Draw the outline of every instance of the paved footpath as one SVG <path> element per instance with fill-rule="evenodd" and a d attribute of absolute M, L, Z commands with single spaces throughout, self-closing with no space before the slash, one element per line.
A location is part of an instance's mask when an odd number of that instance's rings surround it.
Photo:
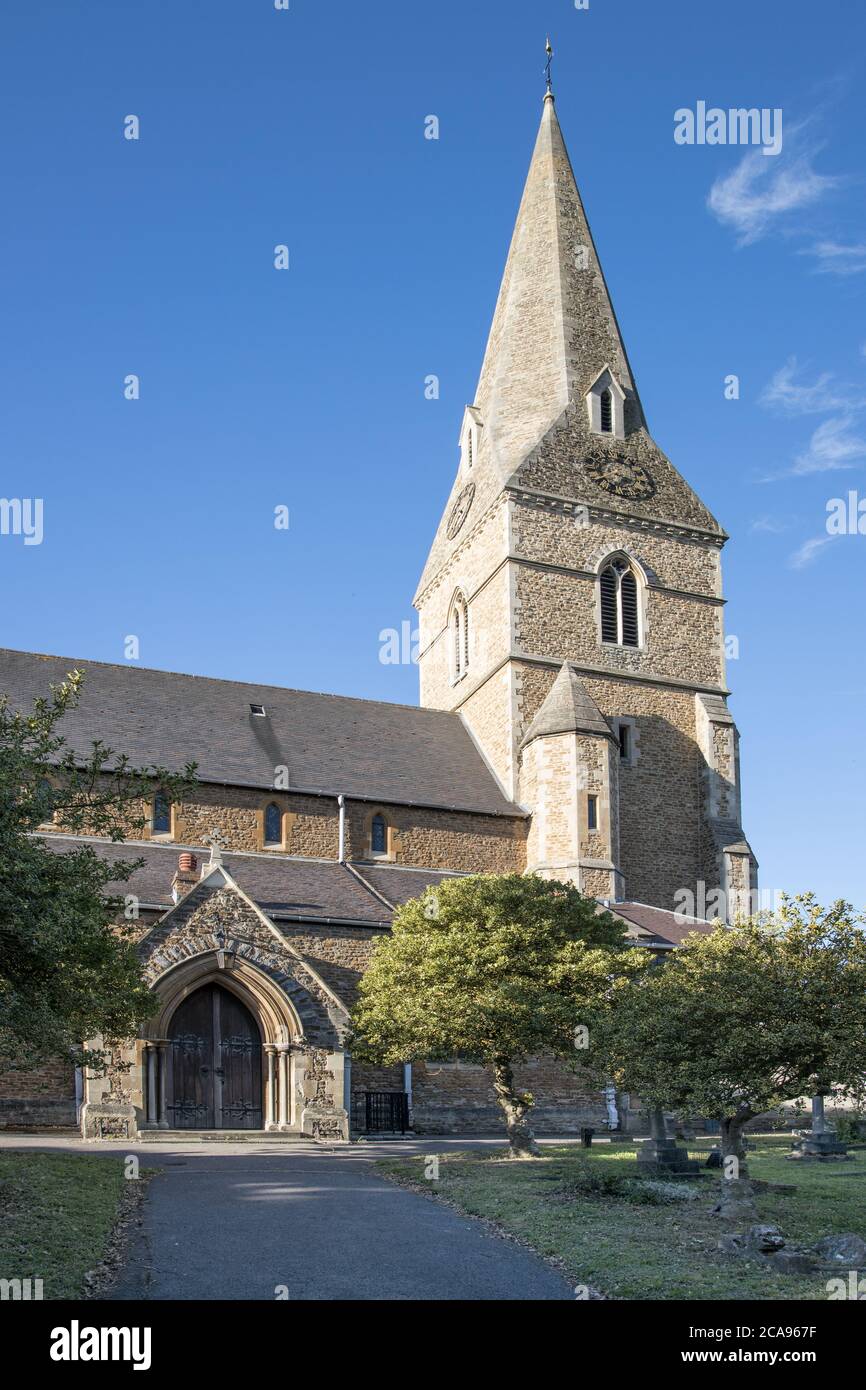
<path fill-rule="evenodd" d="M 422 1196 L 405 1191 L 377 1175 L 374 1158 L 469 1147 L 465 1141 L 459 1145 L 435 1143 L 319 1149 L 306 1145 L 255 1146 L 242 1144 L 131 1146 L 123 1152 L 138 1152 L 144 1164 L 162 1169 L 150 1182 L 142 1231 L 131 1247 L 127 1266 L 110 1297 L 121 1300 L 274 1299 L 280 1285 L 289 1300 L 573 1300 L 573 1290 L 557 1272 L 527 1251 L 488 1232 L 484 1226 Z M 63 1149 L 94 1152 L 94 1146 L 69 1143 Z"/>

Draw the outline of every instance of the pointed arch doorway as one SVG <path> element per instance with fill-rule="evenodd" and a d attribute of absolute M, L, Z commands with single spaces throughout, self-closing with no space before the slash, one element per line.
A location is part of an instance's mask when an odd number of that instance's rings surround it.
<path fill-rule="evenodd" d="M 169 1125 L 176 1129 L 263 1129 L 262 1064 L 262 1034 L 252 1013 L 236 995 L 213 981 L 191 992 L 178 1006 L 172 1016 L 168 1033 L 169 1069 L 166 1107 Z"/>

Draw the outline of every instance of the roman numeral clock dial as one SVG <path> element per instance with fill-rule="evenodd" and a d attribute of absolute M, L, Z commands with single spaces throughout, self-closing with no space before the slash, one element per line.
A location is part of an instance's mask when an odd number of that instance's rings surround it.
<path fill-rule="evenodd" d="M 585 474 L 594 482 L 606 491 L 625 500 L 644 501 L 652 497 L 657 489 L 648 470 L 643 466 L 627 459 L 620 455 L 589 458 L 584 465 Z"/>

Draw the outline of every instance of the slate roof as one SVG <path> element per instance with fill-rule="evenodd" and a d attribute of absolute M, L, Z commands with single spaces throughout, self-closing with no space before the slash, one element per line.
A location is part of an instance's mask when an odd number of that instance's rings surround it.
<path fill-rule="evenodd" d="M 187 761 L 196 762 L 201 782 L 270 789 L 278 766 L 289 768 L 289 790 L 392 803 L 421 805 L 520 817 L 525 813 L 504 796 L 458 713 L 140 668 L 0 649 L 0 694 L 8 694 L 13 708 L 25 708 L 75 668 L 86 674 L 80 704 L 63 719 L 62 731 L 75 752 L 85 756 L 96 738 L 141 766 L 154 764 L 179 771 Z M 265 718 L 250 713 L 253 704 L 265 707 Z"/>
<path fill-rule="evenodd" d="M 702 919 L 688 917 L 684 919 L 680 914 L 653 906 L 634 902 L 617 902 L 609 904 L 608 911 L 641 930 L 641 940 L 647 945 L 680 946 L 687 935 L 695 932 L 708 933 L 714 929 L 714 924 Z"/>
<path fill-rule="evenodd" d="M 225 853 L 223 863 L 241 889 L 269 916 L 277 920 L 344 922 L 375 926 L 390 925 L 392 912 L 377 893 L 394 906 L 422 893 L 429 883 L 437 883 L 452 875 L 431 870 L 405 870 L 392 866 L 354 865 L 355 871 L 338 862 L 262 854 Z M 208 856 L 196 847 L 148 842 L 123 844 L 82 837 L 47 835 L 43 839 L 53 852 L 64 853 L 81 844 L 89 844 L 108 862 L 144 860 L 144 864 L 128 881 L 109 884 L 108 893 L 135 893 L 143 904 L 167 909 L 173 905 L 170 890 L 180 851 L 189 848 L 198 855 L 199 869 Z M 373 888 L 366 887 L 361 879 L 367 879 Z"/>

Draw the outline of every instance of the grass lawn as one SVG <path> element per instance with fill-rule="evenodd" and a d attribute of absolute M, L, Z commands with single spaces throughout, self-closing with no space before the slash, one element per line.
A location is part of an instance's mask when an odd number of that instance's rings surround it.
<path fill-rule="evenodd" d="M 79 1298 L 84 1291 L 83 1276 L 99 1262 L 106 1249 L 126 1183 L 120 1157 L 52 1153 L 3 1151 L 0 1155 L 0 1278 L 42 1278 L 44 1299 Z"/>
<path fill-rule="evenodd" d="M 719 1183 L 719 1172 L 704 1169 L 699 1177 L 682 1185 L 696 1194 L 693 1199 L 651 1204 L 626 1194 L 586 1191 L 587 1183 L 601 1187 L 608 1176 L 636 1176 L 635 1146 L 615 1143 L 585 1151 L 568 1145 L 544 1146 L 541 1160 L 511 1163 L 498 1152 L 439 1155 L 439 1181 L 424 1180 L 424 1159 L 386 1160 L 378 1165 L 386 1176 L 444 1198 L 469 1215 L 484 1217 L 528 1243 L 545 1257 L 556 1257 L 573 1283 L 589 1285 L 610 1297 L 625 1299 L 825 1300 L 828 1275 L 775 1275 L 758 1262 L 720 1256 L 716 1248 L 718 1237 L 732 1227 L 709 1214 Z M 778 1225 L 791 1243 L 808 1244 L 825 1235 L 852 1232 L 866 1237 L 866 1152 L 858 1152 L 854 1160 L 836 1163 L 798 1163 L 785 1160 L 791 1139 L 774 1137 L 750 1142 L 750 1175 L 754 1180 L 795 1185 L 796 1192 L 758 1191 L 756 1202 L 760 1222 Z M 688 1145 L 692 1157 L 705 1157 L 711 1141 Z"/>

